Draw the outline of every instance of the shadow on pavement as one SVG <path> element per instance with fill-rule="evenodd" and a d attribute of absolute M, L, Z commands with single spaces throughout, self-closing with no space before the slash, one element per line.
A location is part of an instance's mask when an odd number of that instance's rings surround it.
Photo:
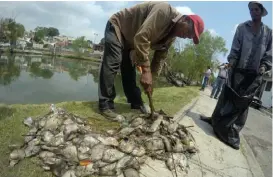
<path fill-rule="evenodd" d="M 200 127 L 208 136 L 212 136 L 216 138 L 215 134 L 214 134 L 212 126 L 207 123 L 202 121 L 201 119 L 200 121 L 200 117 L 201 115 L 191 111 L 187 113 L 187 116 L 191 118 L 192 118 L 192 119 L 198 127 Z"/>

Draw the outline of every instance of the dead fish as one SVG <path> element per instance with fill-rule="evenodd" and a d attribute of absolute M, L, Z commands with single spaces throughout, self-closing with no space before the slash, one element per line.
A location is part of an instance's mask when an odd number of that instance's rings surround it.
<path fill-rule="evenodd" d="M 136 146 L 134 142 L 130 140 L 128 141 L 127 139 L 127 141 L 123 139 L 120 141 L 118 148 L 119 146 L 119 149 L 121 152 L 130 154 L 133 150 L 135 147 Z"/>
<path fill-rule="evenodd" d="M 59 150 L 59 148 L 57 147 L 53 147 L 45 145 L 43 145 L 42 144 L 41 149 L 53 152 L 54 151 Z"/>
<path fill-rule="evenodd" d="M 13 150 L 11 154 L 10 153 L 9 167 L 13 167 L 21 160 L 25 157 L 25 153 L 24 150 L 20 149 L 15 149 L 17 150 Z"/>
<path fill-rule="evenodd" d="M 183 152 L 184 148 L 183 149 L 183 145 L 179 139 L 178 138 L 175 142 L 175 146 L 173 148 L 173 152 L 179 153 Z"/>
<path fill-rule="evenodd" d="M 45 118 L 41 118 L 43 119 L 39 120 L 38 124 L 39 128 L 43 128 L 45 126 L 46 122 Z"/>
<path fill-rule="evenodd" d="M 63 132 L 58 133 L 55 137 L 53 137 L 50 143 L 51 146 L 55 146 L 56 147 L 62 144 L 63 142 L 64 144 L 64 136 Z"/>
<path fill-rule="evenodd" d="M 115 162 L 122 158 L 125 154 L 115 149 L 109 148 L 111 149 L 107 149 L 104 151 L 102 159 L 104 162 L 111 163 Z"/>
<path fill-rule="evenodd" d="M 110 164 L 99 169 L 99 173 L 100 175 L 111 176 L 112 175 L 116 175 L 116 169 L 115 171 L 116 163 L 111 163 L 113 164 Z"/>
<path fill-rule="evenodd" d="M 35 135 L 29 132 L 28 132 L 24 138 L 25 143 L 27 143 L 34 139 L 35 137 Z"/>
<path fill-rule="evenodd" d="M 138 127 L 138 126 L 143 124 L 145 121 L 141 118 L 137 117 L 139 118 L 135 118 L 131 123 L 130 126 L 133 127 Z"/>
<path fill-rule="evenodd" d="M 90 149 L 91 148 L 87 147 L 84 143 L 81 143 L 79 147 L 77 148 L 78 150 L 78 159 L 81 160 L 87 159 L 90 158 L 90 154 L 88 154 L 88 153 Z"/>
<path fill-rule="evenodd" d="M 163 141 L 166 152 L 171 152 L 172 150 L 171 144 L 168 138 L 164 136 L 161 136 L 161 137 Z"/>
<path fill-rule="evenodd" d="M 69 170 L 65 172 L 62 176 L 63 177 L 77 177 L 74 170 Z"/>
<path fill-rule="evenodd" d="M 91 127 L 82 125 L 78 125 L 79 129 L 78 127 L 78 133 L 83 134 L 87 134 L 92 132 L 92 131 Z"/>
<path fill-rule="evenodd" d="M 94 162 L 93 168 L 94 167 L 95 168 L 99 168 L 103 167 L 107 165 L 109 165 L 109 163 L 105 162 L 104 162 L 101 160 Z"/>
<path fill-rule="evenodd" d="M 168 128 L 167 128 L 169 133 L 172 134 L 176 131 L 178 127 L 178 123 L 174 122 L 174 123 L 169 124 Z"/>
<path fill-rule="evenodd" d="M 17 150 L 13 150 L 10 155 L 10 159 L 13 160 L 21 160 L 25 157 L 25 153 L 24 150 L 20 149 L 15 149 Z"/>
<path fill-rule="evenodd" d="M 55 164 L 50 166 L 50 169 L 53 174 L 58 177 L 60 177 L 65 173 L 66 169 L 65 170 L 66 165 L 64 161 L 59 162 L 61 163 Z"/>
<path fill-rule="evenodd" d="M 83 141 L 87 146 L 91 148 L 98 144 L 100 141 L 97 139 L 93 137 L 92 136 L 91 134 L 87 134 L 86 136 L 85 134 Z"/>
<path fill-rule="evenodd" d="M 161 115 L 160 114 L 157 118 L 147 130 L 147 132 L 152 133 L 158 130 L 159 126 L 161 123 L 163 119 L 163 116 Z"/>
<path fill-rule="evenodd" d="M 50 167 L 46 165 L 42 165 L 42 168 L 47 171 L 51 170 L 50 169 Z"/>
<path fill-rule="evenodd" d="M 134 170 L 136 169 L 130 168 L 129 169 L 125 169 L 123 172 L 124 177 L 140 177 L 138 171 Z"/>
<path fill-rule="evenodd" d="M 147 158 L 147 156 L 143 156 L 141 157 L 135 157 L 130 161 L 127 163 L 127 167 L 129 168 L 133 168 L 137 170 L 141 169 L 140 168 L 140 165 L 144 164 L 146 162 Z"/>
<path fill-rule="evenodd" d="M 133 157 L 131 156 L 125 156 L 123 157 L 118 161 L 116 165 L 116 169 L 121 169 L 121 170 L 125 168 L 129 162 L 133 160 Z"/>
<path fill-rule="evenodd" d="M 140 157 L 144 155 L 145 155 L 146 151 L 144 147 L 140 146 L 139 147 L 135 147 L 131 153 L 131 155 L 135 156 Z"/>
<path fill-rule="evenodd" d="M 112 136 L 117 132 L 114 130 L 107 130 L 106 133 L 111 136 Z"/>
<path fill-rule="evenodd" d="M 77 150 L 76 146 L 75 146 L 71 144 L 70 144 L 64 148 L 63 151 L 63 155 L 69 160 L 73 162 L 78 162 L 78 159 Z"/>
<path fill-rule="evenodd" d="M 105 146 L 101 144 L 98 144 L 94 146 L 91 150 L 91 160 L 94 162 L 102 159 L 105 148 Z"/>
<path fill-rule="evenodd" d="M 80 144 L 82 141 L 80 138 L 76 137 L 72 139 L 72 143 L 76 145 Z M 74 135 L 73 133 L 72 135 Z"/>
<path fill-rule="evenodd" d="M 93 163 L 91 163 L 86 166 L 77 166 L 75 171 L 75 175 L 79 177 L 84 177 L 89 176 L 97 172 L 99 170 L 94 169 L 93 167 Z"/>
<path fill-rule="evenodd" d="M 66 140 L 70 134 L 76 132 L 77 132 L 78 128 L 78 125 L 74 123 L 69 124 L 65 125 L 63 133 L 64 133 L 65 137 Z"/>
<path fill-rule="evenodd" d="M 160 150 L 164 149 L 164 144 L 161 138 L 157 137 L 151 137 L 153 138 L 149 138 L 145 143 L 146 149 L 149 151 L 153 151 Z"/>
<path fill-rule="evenodd" d="M 55 157 L 47 157 L 43 159 L 44 164 L 47 165 L 58 165 L 58 164 L 62 163 L 62 159 Z"/>
<path fill-rule="evenodd" d="M 74 117 L 77 124 L 85 124 L 86 122 L 87 121 L 83 120 L 79 117 Z"/>
<path fill-rule="evenodd" d="M 31 117 L 27 117 L 29 118 L 24 119 L 23 123 L 29 127 L 31 127 L 32 126 L 34 121 L 33 120 Z"/>
<path fill-rule="evenodd" d="M 70 141 L 78 136 L 76 135 L 78 134 L 71 134 L 67 137 L 66 141 Z"/>
<path fill-rule="evenodd" d="M 126 127 L 122 129 L 121 129 L 118 134 L 120 137 L 125 137 L 131 134 L 135 129 L 136 128 Z"/>
<path fill-rule="evenodd" d="M 25 152 L 25 157 L 29 157 L 35 155 L 39 153 L 41 149 L 40 146 L 30 145 L 26 147 Z"/>
<path fill-rule="evenodd" d="M 62 123 L 62 120 L 57 117 L 56 115 L 53 115 L 47 119 L 43 128 L 46 130 L 54 130 L 58 128 Z"/>
<path fill-rule="evenodd" d="M 116 146 L 116 148 L 119 144 L 117 140 L 113 137 L 105 137 L 99 136 L 98 139 L 103 145 L 110 146 Z"/>
<path fill-rule="evenodd" d="M 160 150 L 158 151 L 154 151 L 152 155 L 151 154 L 152 157 L 157 159 L 160 160 L 164 161 L 167 160 L 168 157 L 167 156 L 165 153 L 165 150 Z"/>
<path fill-rule="evenodd" d="M 42 151 L 39 153 L 39 157 L 42 159 L 49 158 L 49 157 L 53 157 L 56 155 L 54 153 L 47 151 Z"/>
<path fill-rule="evenodd" d="M 186 133 L 181 130 L 182 129 L 178 129 L 177 131 L 178 135 L 179 133 L 180 139 L 184 140 L 183 139 L 187 138 L 187 137 Z"/>
<path fill-rule="evenodd" d="M 191 152 L 189 153 L 194 153 L 198 152 L 198 150 L 195 146 L 193 141 L 189 141 L 188 145 L 185 146 L 186 151 Z"/>
<path fill-rule="evenodd" d="M 66 125 L 72 124 L 75 123 L 72 119 L 68 118 L 64 120 L 63 124 Z"/>
<path fill-rule="evenodd" d="M 45 131 L 43 134 L 43 138 L 42 138 L 44 142 L 49 143 L 52 139 L 54 136 L 50 131 Z"/>
<path fill-rule="evenodd" d="M 175 166 L 173 159 L 170 157 L 166 160 L 166 165 L 170 171 L 174 170 Z"/>
<path fill-rule="evenodd" d="M 18 160 L 10 160 L 9 165 L 9 167 L 13 167 L 20 161 Z"/>
<path fill-rule="evenodd" d="M 167 158 L 166 164 L 170 171 L 171 169 L 171 171 L 174 170 L 174 168 L 178 166 L 183 170 L 187 167 L 187 158 L 184 154 L 180 153 L 172 153 L 174 154 L 170 154 L 168 160 Z"/>

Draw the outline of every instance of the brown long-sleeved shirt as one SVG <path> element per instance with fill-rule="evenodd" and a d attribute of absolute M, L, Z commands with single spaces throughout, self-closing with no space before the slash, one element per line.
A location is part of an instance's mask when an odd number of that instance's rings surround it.
<path fill-rule="evenodd" d="M 123 46 L 132 51 L 131 58 L 134 63 L 139 66 L 150 66 L 150 62 L 148 57 L 150 48 L 155 51 L 153 62 L 156 65 L 167 57 L 167 53 L 169 48 L 176 38 L 172 36 L 171 37 L 170 32 L 172 28 L 175 24 L 182 16 L 175 8 L 171 7 L 168 3 L 164 2 L 156 2 L 146 2 L 138 4 L 132 7 L 127 9 L 127 8 L 113 15 L 109 20 L 114 26 L 119 40 Z"/>

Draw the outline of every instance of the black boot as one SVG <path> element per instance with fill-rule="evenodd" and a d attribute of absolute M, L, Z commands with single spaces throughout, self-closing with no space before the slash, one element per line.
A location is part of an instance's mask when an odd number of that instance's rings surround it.
<path fill-rule="evenodd" d="M 200 115 L 200 119 L 205 122 L 211 125 L 212 125 L 212 122 L 211 117 L 207 117 Z"/>

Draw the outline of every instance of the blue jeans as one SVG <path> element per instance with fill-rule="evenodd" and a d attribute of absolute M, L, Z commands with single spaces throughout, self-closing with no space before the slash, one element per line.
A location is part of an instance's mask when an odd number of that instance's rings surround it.
<path fill-rule="evenodd" d="M 216 98 L 219 96 L 220 91 L 221 91 L 224 84 L 226 80 L 225 78 L 217 77 L 216 81 L 213 87 L 213 89 L 210 96 Z"/>
<path fill-rule="evenodd" d="M 206 86 L 208 82 L 209 78 L 208 77 L 204 77 L 203 83 L 201 88 L 202 90 L 205 89 Z"/>

